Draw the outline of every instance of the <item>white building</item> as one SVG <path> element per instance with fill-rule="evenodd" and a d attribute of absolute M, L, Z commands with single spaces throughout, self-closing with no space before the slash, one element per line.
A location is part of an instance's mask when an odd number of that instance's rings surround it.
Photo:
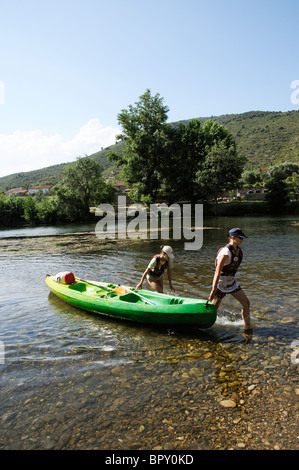
<path fill-rule="evenodd" d="M 38 193 L 40 191 L 44 194 L 45 194 L 54 186 L 52 185 L 44 185 L 42 186 L 34 186 L 28 189 L 28 195 L 34 195 Z"/>

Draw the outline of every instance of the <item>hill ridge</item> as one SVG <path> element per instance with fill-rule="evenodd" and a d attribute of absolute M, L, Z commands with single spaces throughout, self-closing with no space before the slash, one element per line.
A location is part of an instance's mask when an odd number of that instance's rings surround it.
<path fill-rule="evenodd" d="M 269 167 L 287 161 L 295 163 L 299 163 L 299 110 L 284 111 L 248 111 L 244 113 L 236 114 L 226 114 L 218 116 L 201 117 L 195 118 L 199 120 L 202 124 L 208 120 L 216 121 L 225 126 L 234 137 L 236 141 L 239 152 L 245 155 L 248 159 L 246 169 L 256 169 L 262 167 Z M 30 186 L 40 184 L 56 184 L 61 180 L 63 168 L 72 163 L 63 163 L 27 172 L 14 173 L 0 178 L 0 190 L 4 190 L 22 186 Z M 110 149 L 117 151 L 121 151 L 122 143 L 116 143 L 109 146 L 102 150 L 90 155 L 103 165 L 104 169 L 108 169 L 113 166 L 107 159 L 107 154 Z M 191 119 L 178 121 L 170 124 L 172 125 L 187 124 Z"/>

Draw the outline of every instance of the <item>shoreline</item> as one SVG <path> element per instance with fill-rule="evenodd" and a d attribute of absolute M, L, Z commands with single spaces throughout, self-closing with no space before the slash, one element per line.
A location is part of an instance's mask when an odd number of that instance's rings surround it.
<path fill-rule="evenodd" d="M 275 216 L 279 217 L 284 216 L 299 216 L 299 202 L 293 202 L 281 207 L 282 208 L 277 207 L 272 210 L 271 209 L 266 201 L 256 201 L 237 201 L 221 202 L 216 205 L 212 202 L 206 202 L 202 203 L 200 202 L 197 204 L 203 204 L 203 218 L 216 217 L 225 217 L 229 216 L 244 217 L 252 216 L 259 217 Z M 1 230 L 8 230 L 45 227 L 51 226 L 54 227 L 61 227 L 71 225 L 97 224 L 100 219 L 98 216 L 97 220 L 81 221 L 57 224 L 50 225 L 48 224 L 42 224 L 32 225 L 28 224 L 18 225 L 13 225 L 1 227 Z M 127 216 L 128 220 L 134 219 L 134 216 Z M 182 205 L 185 203 L 181 203 L 175 203 L 176 204 Z M 114 209 L 118 209 L 115 204 Z M 114 215 L 118 215 L 116 210 Z M 95 212 L 96 208 L 92 208 Z M 148 217 L 149 212 L 147 214 Z"/>

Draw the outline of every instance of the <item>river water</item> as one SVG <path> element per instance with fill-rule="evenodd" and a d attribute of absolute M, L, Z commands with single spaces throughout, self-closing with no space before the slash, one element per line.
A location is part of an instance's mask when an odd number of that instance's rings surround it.
<path fill-rule="evenodd" d="M 62 302 L 49 292 L 44 280 L 47 275 L 69 270 L 79 277 L 136 286 L 153 254 L 159 252 L 160 240 L 99 240 L 95 235 L 94 226 L 47 227 L 0 231 L 0 277 L 1 281 L 0 306 L 0 376 L 1 390 L 0 413 L 0 449 L 101 449 L 105 450 L 260 449 L 298 449 L 298 346 L 298 320 L 299 218 L 293 217 L 208 218 L 204 220 L 203 245 L 199 251 L 185 251 L 183 240 L 168 240 L 175 252 L 173 283 L 178 295 L 207 298 L 211 288 L 216 251 L 225 244 L 228 230 L 239 225 L 249 237 L 243 243 L 244 260 L 236 276 L 251 302 L 252 330 L 244 333 L 239 304 L 229 295 L 222 302 L 215 325 L 209 330 L 161 328 L 128 323 L 81 311 Z"/>

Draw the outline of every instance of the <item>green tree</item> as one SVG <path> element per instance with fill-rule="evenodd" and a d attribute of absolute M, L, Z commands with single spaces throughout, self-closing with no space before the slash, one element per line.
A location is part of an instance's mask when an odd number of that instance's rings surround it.
<path fill-rule="evenodd" d="M 118 138 L 125 141 L 125 145 L 122 156 L 115 152 L 109 152 L 109 158 L 123 166 L 122 172 L 122 176 L 124 180 L 131 188 L 130 196 L 136 201 L 148 203 L 154 200 L 161 185 L 162 181 L 163 168 L 169 147 L 169 127 L 166 123 L 167 117 L 168 107 L 163 104 L 163 98 L 158 94 L 152 97 L 151 92 L 148 88 L 133 107 L 131 104 L 127 109 L 121 111 L 118 115 L 118 122 L 122 126 L 123 132 Z"/>
<path fill-rule="evenodd" d="M 57 187 L 56 190 L 59 201 L 59 209 L 58 218 L 68 221 L 85 221 L 91 218 L 89 207 L 97 205 L 103 202 L 109 203 L 113 201 L 115 196 L 115 191 L 112 185 L 105 183 L 102 174 L 102 167 L 93 158 L 87 157 L 79 157 L 76 162 L 64 170 L 64 175 L 63 184 Z"/>
<path fill-rule="evenodd" d="M 165 179 L 166 180 L 165 189 L 167 195 L 171 197 L 175 196 L 180 199 L 186 200 L 194 203 L 199 200 L 212 199 L 216 201 L 219 194 L 224 190 L 231 189 L 235 187 L 241 175 L 246 159 L 238 155 L 234 138 L 225 127 L 216 122 L 208 121 L 201 127 L 199 121 L 195 119 L 190 121 L 187 125 L 180 124 L 175 132 L 172 142 L 173 146 Z"/>
<path fill-rule="evenodd" d="M 0 228 L 6 227 L 10 227 L 17 226 L 24 224 L 24 206 L 25 198 L 21 197 L 9 196 L 2 194 L 0 196 Z"/>
<path fill-rule="evenodd" d="M 297 200 L 297 194 L 298 188 L 296 184 L 299 173 L 299 165 L 294 163 L 286 162 L 281 164 L 274 166 L 270 168 L 269 173 L 268 179 L 266 183 L 266 187 L 270 190 L 266 198 L 271 208 L 277 210 L 283 210 L 285 205 L 291 200 Z"/>
<path fill-rule="evenodd" d="M 262 181 L 262 177 L 260 172 L 252 170 L 247 170 L 249 171 L 245 171 L 242 175 L 242 180 L 244 183 L 252 186 L 256 184 L 256 183 L 260 183 Z"/>
<path fill-rule="evenodd" d="M 267 200 L 271 209 L 278 212 L 284 209 L 285 204 L 289 201 L 289 197 L 287 185 L 285 181 L 277 180 L 274 178 L 272 178 L 267 181 L 266 187 L 271 191 L 266 195 L 266 200 Z"/>
<path fill-rule="evenodd" d="M 208 153 L 210 148 L 221 141 L 224 142 L 226 147 L 228 148 L 232 146 L 236 146 L 234 137 L 229 132 L 227 128 L 217 122 L 214 122 L 210 119 L 204 123 L 202 130 L 203 138 L 203 143 L 206 150 L 206 154 Z"/>
<path fill-rule="evenodd" d="M 286 182 L 288 186 L 289 192 L 289 196 L 291 201 L 298 201 L 299 199 L 299 173 L 293 172 L 291 176 L 289 176 L 286 180 Z"/>
<path fill-rule="evenodd" d="M 201 188 L 200 192 L 205 195 L 205 199 L 213 199 L 217 206 L 217 198 L 221 195 L 223 191 L 232 189 L 236 187 L 242 173 L 246 161 L 245 157 L 238 155 L 235 144 L 230 140 L 232 139 L 225 139 L 214 143 L 209 149 L 200 169 L 197 173 L 198 183 Z"/>
<path fill-rule="evenodd" d="M 59 207 L 58 204 L 58 199 L 56 195 L 50 196 L 46 196 L 44 195 L 37 199 L 37 216 L 39 223 L 51 225 L 55 225 L 59 221 L 58 218 Z"/>
<path fill-rule="evenodd" d="M 24 214 L 23 216 L 25 220 L 31 224 L 35 224 L 38 220 L 37 213 L 37 206 L 35 198 L 30 196 L 27 196 L 24 200 L 23 209 L 24 207 Z"/>
<path fill-rule="evenodd" d="M 269 171 L 269 178 L 272 180 L 279 181 L 283 181 L 294 173 L 295 173 L 299 174 L 299 165 L 295 163 L 287 162 L 271 167 Z"/>
<path fill-rule="evenodd" d="M 203 136 L 200 121 L 195 119 L 188 122 L 186 125 L 180 124 L 169 133 L 170 137 L 170 144 L 167 158 L 163 167 L 163 177 L 165 185 L 164 190 L 165 197 L 171 202 L 180 200 L 184 200 L 194 202 L 200 198 L 199 189 L 196 175 L 205 157 L 205 150 Z"/>
<path fill-rule="evenodd" d="M 173 126 L 166 124 L 168 108 L 158 94 L 152 97 L 150 90 L 146 90 L 138 102 L 124 110 L 118 115 L 118 120 L 124 131 L 118 138 L 126 142 L 122 155 L 110 151 L 109 158 L 115 160 L 122 168 L 124 180 L 131 188 L 130 196 L 136 201 L 147 203 L 153 202 L 160 193 L 170 202 L 181 200 L 186 200 L 193 203 L 212 193 L 215 198 L 218 193 L 224 189 L 230 189 L 240 177 L 244 164 L 244 157 L 238 157 L 234 138 L 223 125 L 208 120 L 201 129 L 200 121 L 195 119 L 184 125 Z"/>

